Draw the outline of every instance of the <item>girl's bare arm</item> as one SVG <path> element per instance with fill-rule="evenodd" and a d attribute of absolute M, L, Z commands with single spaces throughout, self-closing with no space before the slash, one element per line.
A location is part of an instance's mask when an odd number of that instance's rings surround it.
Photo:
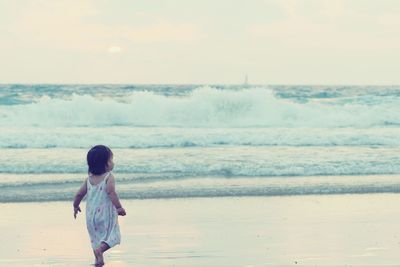
<path fill-rule="evenodd" d="M 74 210 L 74 218 L 76 218 L 77 213 L 81 211 L 79 205 L 82 199 L 83 199 L 87 192 L 87 180 L 85 180 L 81 187 L 78 191 L 76 195 L 75 196 L 73 204 Z"/>
<path fill-rule="evenodd" d="M 113 175 L 111 174 L 107 182 L 106 192 L 107 192 L 109 196 L 111 201 L 116 208 L 118 213 L 118 214 L 123 216 L 127 214 L 126 213 L 121 204 L 118 196 L 115 190 L 115 179 Z"/>

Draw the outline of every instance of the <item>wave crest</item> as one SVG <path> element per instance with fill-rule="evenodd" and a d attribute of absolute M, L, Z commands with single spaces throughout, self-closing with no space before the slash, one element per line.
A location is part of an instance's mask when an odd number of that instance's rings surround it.
<path fill-rule="evenodd" d="M 400 125 L 400 105 L 399 100 L 374 104 L 355 102 L 342 102 L 316 100 L 299 103 L 291 99 L 280 98 L 269 88 L 252 88 L 237 90 L 222 90 L 210 87 L 202 87 L 185 96 L 172 96 L 158 95 L 153 92 L 133 92 L 121 98 L 100 97 L 73 94 L 69 99 L 55 98 L 43 96 L 35 103 L 8 106 L 0 108 L 1 126 L 43 126 L 58 127 L 88 126 L 92 127 L 115 126 L 147 126 L 205 127 L 351 127 L 366 127 L 380 125 Z"/>

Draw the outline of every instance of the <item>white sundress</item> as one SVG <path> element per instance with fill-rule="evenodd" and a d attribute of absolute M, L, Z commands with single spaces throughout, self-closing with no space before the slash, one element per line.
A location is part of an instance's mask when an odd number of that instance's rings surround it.
<path fill-rule="evenodd" d="M 118 221 L 118 214 L 116 209 L 112 203 L 106 191 L 106 186 L 107 180 L 111 172 L 108 172 L 102 182 L 96 185 L 92 185 L 90 182 L 90 176 L 88 177 L 87 182 L 86 214 L 86 222 L 91 242 L 92 249 L 97 249 L 102 242 L 106 243 L 110 248 L 120 243 L 121 236 Z"/>

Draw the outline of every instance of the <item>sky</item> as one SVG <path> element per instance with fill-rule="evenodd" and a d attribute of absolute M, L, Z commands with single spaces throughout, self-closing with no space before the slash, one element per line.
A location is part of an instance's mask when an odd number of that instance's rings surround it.
<path fill-rule="evenodd" d="M 400 1 L 394 0 L 0 0 L 0 83 L 87 83 L 186 84 L 243 84 L 246 73 L 251 84 L 366 84 L 377 85 L 400 84 Z"/>

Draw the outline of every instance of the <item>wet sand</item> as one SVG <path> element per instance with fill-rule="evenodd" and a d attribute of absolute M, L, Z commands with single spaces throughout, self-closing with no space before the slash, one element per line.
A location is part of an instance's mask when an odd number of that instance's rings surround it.
<path fill-rule="evenodd" d="M 362 195 L 328 195 L 271 197 L 207 198 L 148 200 L 121 200 L 128 213 L 126 217 L 120 217 L 122 243 L 105 254 L 106 266 L 202 266 L 255 266 L 330 266 L 400 265 L 400 194 L 366 194 Z M 73 219 L 72 202 L 45 202 L 41 203 L 0 203 L 0 266 L 89 266 L 94 262 L 85 225 L 84 204 L 77 220 Z"/>

